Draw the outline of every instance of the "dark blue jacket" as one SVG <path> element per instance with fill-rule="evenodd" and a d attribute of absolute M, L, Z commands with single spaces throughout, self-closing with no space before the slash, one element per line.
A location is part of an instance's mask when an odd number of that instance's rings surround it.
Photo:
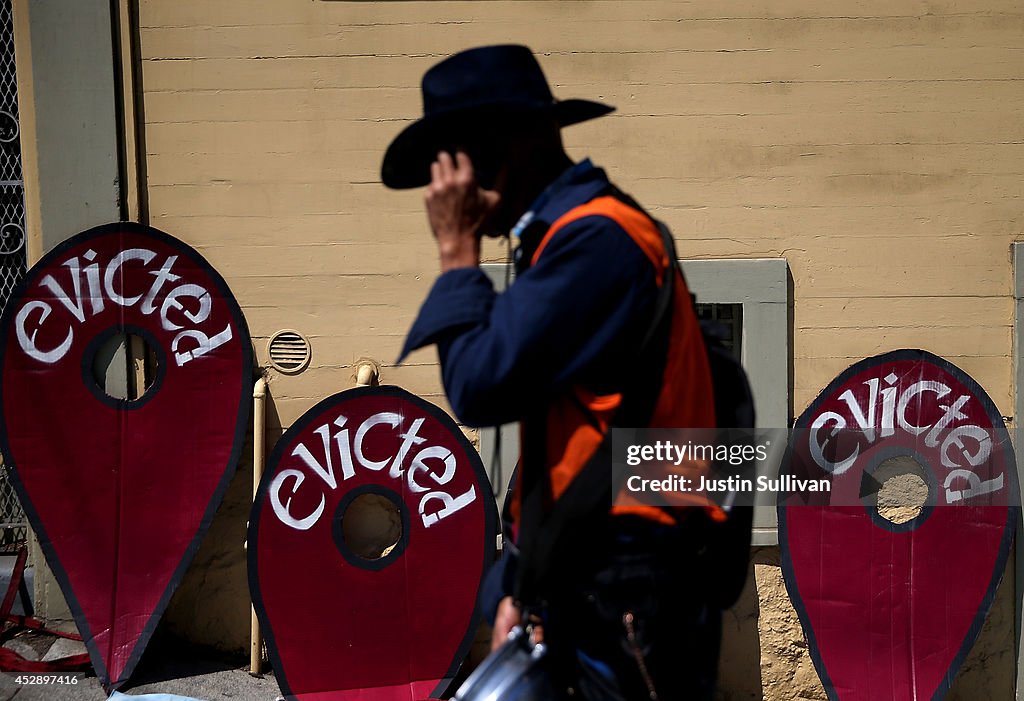
<path fill-rule="evenodd" d="M 520 420 L 530 407 L 546 401 L 568 385 L 583 385 L 598 394 L 616 391 L 651 319 L 657 294 L 653 266 L 629 235 L 613 220 L 600 216 L 585 217 L 567 225 L 552 238 L 536 265 L 527 265 L 533 249 L 551 225 L 566 212 L 610 191 L 606 173 L 586 160 L 569 169 L 547 188 L 515 227 L 521 243 L 517 251 L 517 279 L 504 293 L 496 293 L 489 278 L 478 268 L 461 268 L 442 274 L 435 283 L 408 334 L 399 362 L 412 350 L 437 343 L 444 386 L 452 409 L 461 422 L 470 426 L 495 426 Z M 506 556 L 489 572 L 481 592 L 481 607 L 491 624 L 500 598 L 511 592 L 515 566 L 506 549 Z"/>

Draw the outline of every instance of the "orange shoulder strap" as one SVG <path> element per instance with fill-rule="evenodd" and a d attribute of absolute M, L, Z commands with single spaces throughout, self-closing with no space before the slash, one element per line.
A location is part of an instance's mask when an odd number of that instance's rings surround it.
<path fill-rule="evenodd" d="M 552 224 L 541 241 L 533 255 L 530 263 L 535 264 L 550 241 L 560 230 L 570 223 L 589 216 L 603 216 L 613 220 L 634 240 L 655 267 L 656 284 L 661 285 L 664 270 L 668 268 L 669 262 L 667 253 L 664 249 L 660 233 L 655 225 L 646 214 L 611 196 L 602 196 L 569 210 Z"/>

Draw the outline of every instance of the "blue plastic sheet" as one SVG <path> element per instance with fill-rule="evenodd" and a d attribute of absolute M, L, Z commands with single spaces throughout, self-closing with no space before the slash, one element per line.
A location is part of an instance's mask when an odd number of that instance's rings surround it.
<path fill-rule="evenodd" d="M 108 701 L 204 701 L 202 700 L 178 695 L 158 693 L 154 694 L 134 695 L 127 695 L 116 691 L 109 697 Z"/>

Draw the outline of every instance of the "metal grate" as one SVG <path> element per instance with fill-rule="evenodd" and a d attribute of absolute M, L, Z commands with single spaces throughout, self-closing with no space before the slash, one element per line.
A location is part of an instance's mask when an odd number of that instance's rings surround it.
<path fill-rule="evenodd" d="M 18 498 L 8 478 L 6 466 L 0 465 L 0 551 L 12 550 L 26 542 L 27 534 L 26 519 Z"/>
<path fill-rule="evenodd" d="M 6 306 L 16 286 L 25 274 L 27 265 L 23 182 L 12 9 L 12 0 L 0 0 L 0 311 Z M 8 479 L 6 468 L 0 465 L 0 548 L 6 549 L 24 542 L 27 536 L 25 515 Z"/>
<path fill-rule="evenodd" d="M 742 304 L 706 303 L 696 303 L 696 310 L 699 320 L 708 320 L 720 323 L 729 331 L 728 338 L 723 339 L 723 344 L 734 356 L 737 360 L 741 360 L 742 324 Z"/>
<path fill-rule="evenodd" d="M 282 372 L 292 374 L 297 373 L 305 369 L 310 360 L 311 352 L 309 341 L 297 331 L 291 330 L 280 330 L 271 337 L 268 346 L 268 355 L 272 366 Z"/>

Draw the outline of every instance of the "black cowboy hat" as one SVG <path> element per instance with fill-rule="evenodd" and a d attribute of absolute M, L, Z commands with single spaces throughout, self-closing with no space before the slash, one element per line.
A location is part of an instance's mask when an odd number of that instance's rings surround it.
<path fill-rule="evenodd" d="M 517 45 L 499 45 L 475 48 L 455 54 L 430 68 L 422 79 L 424 116 L 401 131 L 388 147 L 383 160 L 381 175 L 384 185 L 396 190 L 424 186 L 430 182 L 430 166 L 455 131 L 498 120 L 514 120 L 527 114 L 548 113 L 562 127 L 605 115 L 614 110 L 612 106 L 582 99 L 555 100 L 540 66 L 528 47 Z"/>

